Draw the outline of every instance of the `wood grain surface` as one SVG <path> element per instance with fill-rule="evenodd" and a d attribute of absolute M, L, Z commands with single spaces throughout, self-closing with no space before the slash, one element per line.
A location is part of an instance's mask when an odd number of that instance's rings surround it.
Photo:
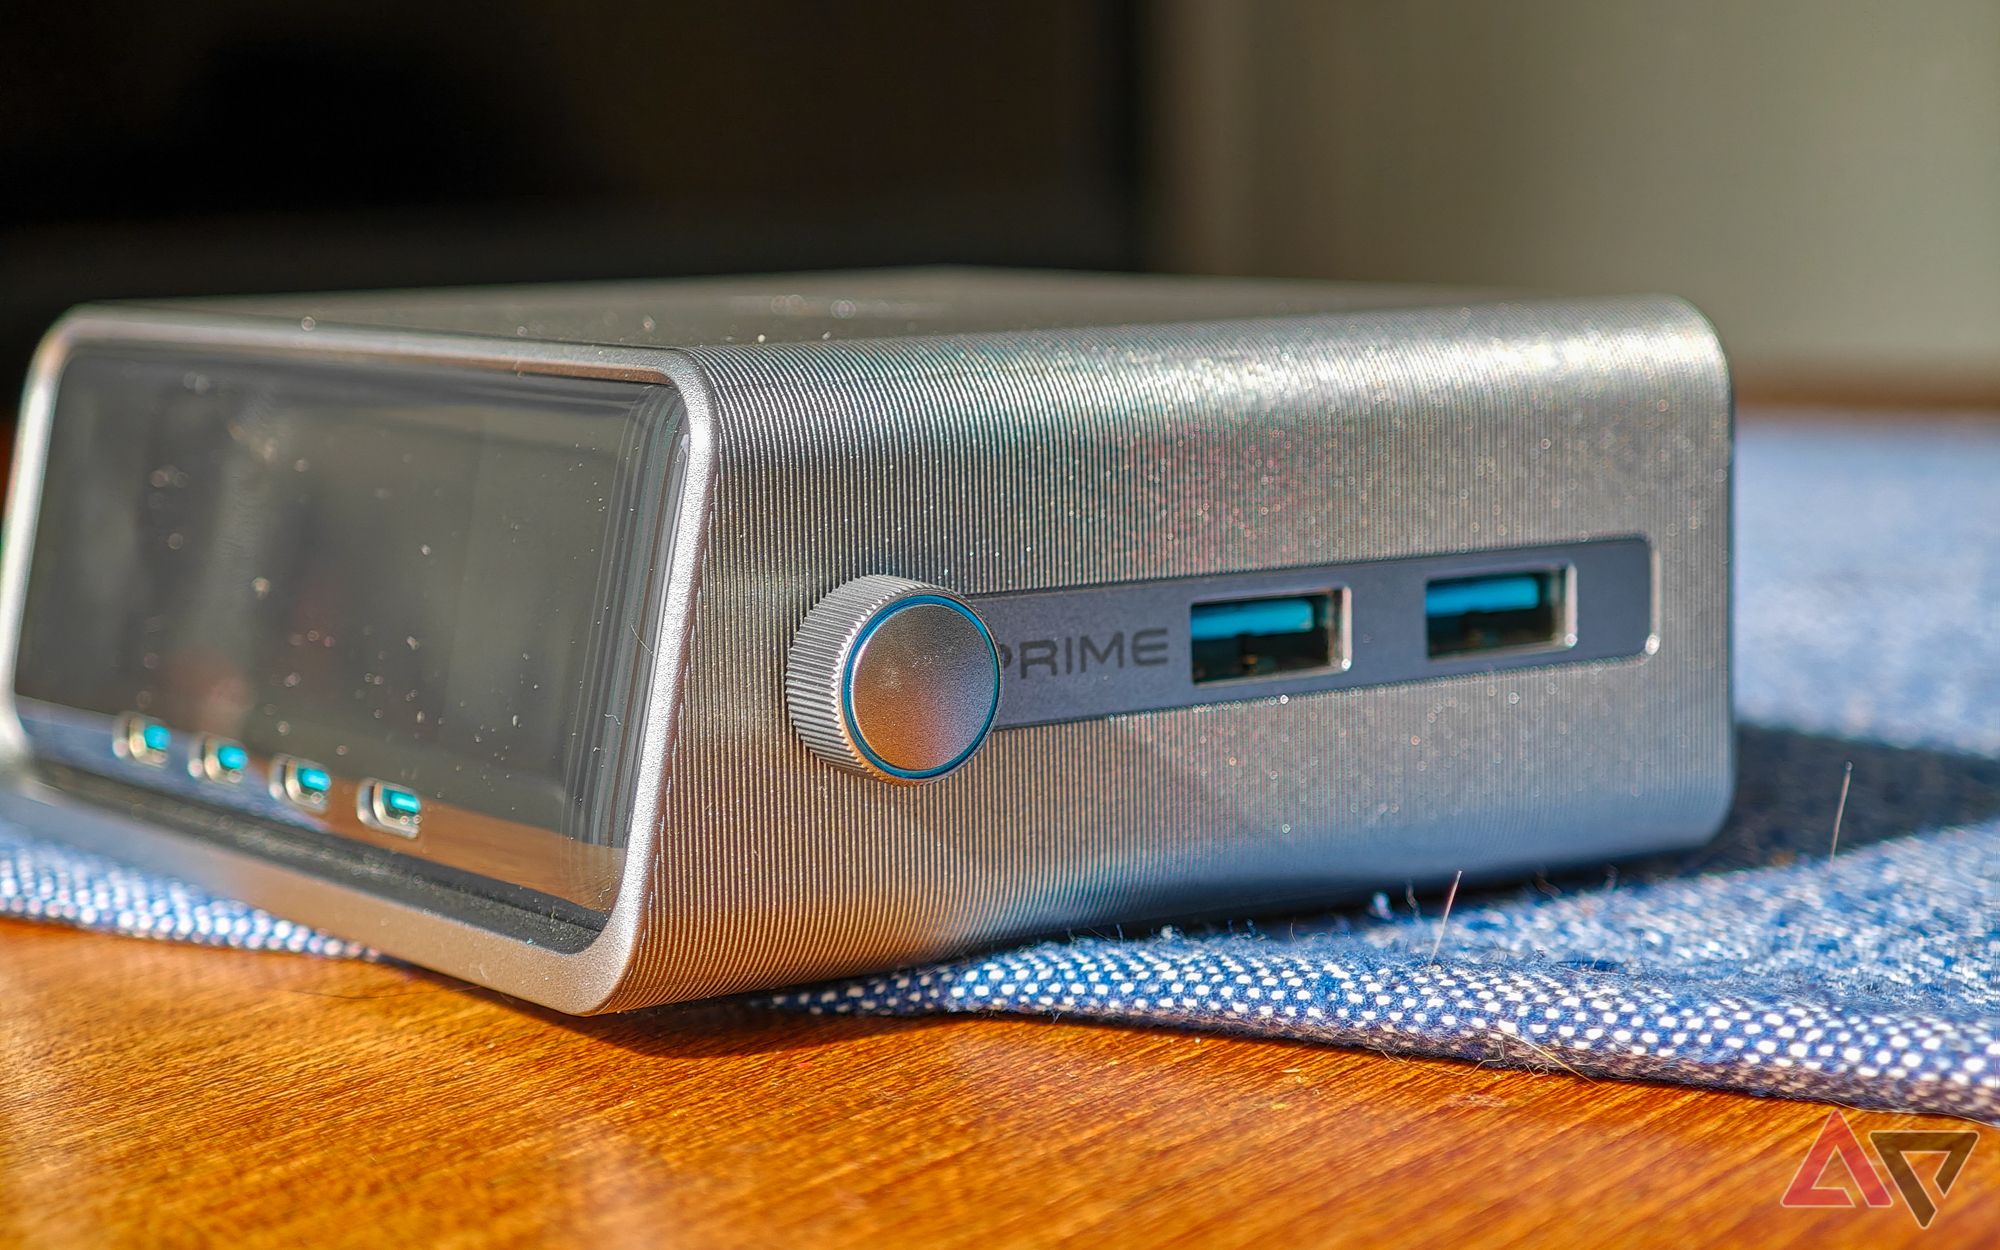
<path fill-rule="evenodd" d="M 404 968 L 176 946 L 0 920 L 0 1243 L 35 1247 L 400 1245 L 767 1246 L 1259 1245 L 1977 1244 L 2000 1232 L 2000 1132 L 1987 1131 L 1927 1233 L 1904 1208 L 1787 1210 L 1778 1201 L 1829 1111 L 1816 1105 L 1195 1034 L 1009 1019 L 834 1020 L 728 1004 L 573 1020 Z M 1854 1128 L 1966 1126 L 1951 1120 L 1849 1112 Z"/>

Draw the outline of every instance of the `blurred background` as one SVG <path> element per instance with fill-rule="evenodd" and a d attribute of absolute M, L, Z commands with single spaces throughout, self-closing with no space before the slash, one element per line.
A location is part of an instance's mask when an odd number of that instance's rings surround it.
<path fill-rule="evenodd" d="M 1729 342 L 1745 402 L 2000 407 L 2000 5 L 1983 0 L 1042 0 L 922 6 L 891 0 L 702 5 L 596 0 L 288 5 L 218 0 L 147 6 L 72 2 L 5 5 L 0 103 L 0 365 L 15 388 L 36 336 L 66 306 L 92 298 L 626 277 L 941 262 L 1442 282 L 1565 292 L 1675 291 L 1704 306 Z"/>

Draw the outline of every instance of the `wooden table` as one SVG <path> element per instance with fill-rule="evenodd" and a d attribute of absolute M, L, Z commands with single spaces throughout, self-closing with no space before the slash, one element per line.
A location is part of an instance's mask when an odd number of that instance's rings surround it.
<path fill-rule="evenodd" d="M 2000 1230 L 2000 1132 L 1988 1132 L 1927 1233 L 1905 1209 L 1785 1210 L 1778 1201 L 1829 1112 L 1817 1105 L 1193 1034 L 1011 1019 L 836 1020 L 727 1004 L 577 1021 L 404 968 L 176 946 L 0 920 L 0 1243 L 34 1246 L 297 1245 L 778 1246 L 1257 1245 L 1739 1243 L 1970 1245 Z M 1965 1126 L 1953 1121 L 1849 1112 L 1856 1129 Z"/>

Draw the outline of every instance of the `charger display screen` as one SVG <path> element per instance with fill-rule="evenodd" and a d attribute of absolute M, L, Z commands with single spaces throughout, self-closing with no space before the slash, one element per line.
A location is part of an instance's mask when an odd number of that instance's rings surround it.
<path fill-rule="evenodd" d="M 422 803 L 422 831 L 401 852 L 598 906 L 615 886 L 617 857 L 582 851 L 622 842 L 622 776 L 648 676 L 647 578 L 660 532 L 672 420 L 666 387 L 449 369 L 356 368 L 220 355 L 212 360 L 97 348 L 73 356 L 59 383 L 15 680 L 31 736 L 72 765 L 118 773 L 124 758 L 91 742 L 95 718 L 144 717 L 172 740 L 158 775 L 187 790 L 176 752 L 208 739 L 237 743 L 267 771 L 303 761 L 327 774 L 334 801 L 292 816 L 326 834 L 378 841 L 382 826 L 341 796 L 385 785 Z M 274 786 L 212 785 L 185 797 L 239 807 L 285 796 Z"/>

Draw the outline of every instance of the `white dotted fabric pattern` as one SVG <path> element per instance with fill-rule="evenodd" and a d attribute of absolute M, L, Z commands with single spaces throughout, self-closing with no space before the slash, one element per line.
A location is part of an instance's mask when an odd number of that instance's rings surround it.
<path fill-rule="evenodd" d="M 1548 897 L 1539 895 L 1455 910 L 1440 932 L 1439 918 L 1334 923 L 1334 931 L 1302 934 L 1283 926 L 1190 936 L 1170 929 L 1138 940 L 1087 938 L 781 996 L 783 1004 L 817 1013 L 1007 1012 L 1196 1027 L 1620 1078 L 1662 1080 L 1864 1105 L 1943 1111 L 2000 1122 L 2000 997 L 1992 980 L 2000 950 L 2000 824 L 1986 829 L 1880 844 L 1822 863 Z"/>
<path fill-rule="evenodd" d="M 256 950 L 278 950 L 335 957 L 375 958 L 367 947 L 304 927 L 242 903 L 216 897 L 185 883 L 139 870 L 98 855 L 34 839 L 0 823 L 0 914 L 114 931 L 135 936 Z"/>
<path fill-rule="evenodd" d="M 2000 490 L 2000 429 L 1817 423 L 1796 419 L 1743 432 L 1738 455 L 1738 700 L 1743 713 L 1737 807 L 1721 837 L 1700 851 L 1457 900 L 1447 921 L 1436 896 L 1378 895 L 1370 909 L 1202 932 L 1084 937 L 774 996 L 776 1006 L 821 1013 L 997 1012 L 1243 1032 L 1414 1054 L 2000 1119 Z M 367 950 L 222 898 L 0 826 L 0 913 L 217 945 L 368 957 Z M 1830 836 L 1842 780 L 1852 776 L 1838 847 Z"/>

